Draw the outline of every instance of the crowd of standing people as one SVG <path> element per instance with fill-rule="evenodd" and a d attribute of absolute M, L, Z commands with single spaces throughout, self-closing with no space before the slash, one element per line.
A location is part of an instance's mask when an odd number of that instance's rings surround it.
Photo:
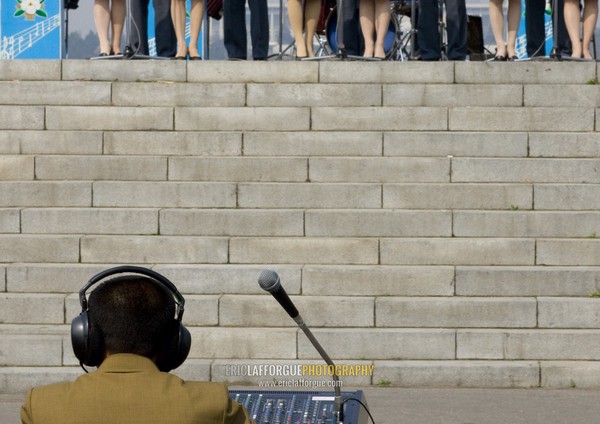
<path fill-rule="evenodd" d="M 467 11 L 465 0 L 412 0 L 417 2 L 416 13 L 416 57 L 424 61 L 436 61 L 442 59 L 462 61 L 468 57 L 467 36 Z M 343 38 L 339 43 L 345 55 L 385 60 L 386 54 L 384 43 L 391 17 L 390 0 L 337 0 Z M 154 24 L 157 56 L 185 60 L 201 60 L 198 44 L 204 12 L 204 0 L 190 0 L 190 43 L 186 45 L 186 0 L 152 0 L 155 16 Z M 580 59 L 592 59 L 591 44 L 598 17 L 598 0 L 553 0 L 557 23 L 555 48 L 560 55 Z M 489 7 L 490 26 L 497 47 L 493 61 L 517 61 L 516 42 L 522 13 L 520 0 L 508 0 L 506 23 L 504 15 L 504 0 L 490 0 Z M 309 58 L 315 55 L 313 43 L 324 0 L 287 0 L 288 15 L 297 59 Z M 95 0 L 93 13 L 99 40 L 100 56 L 121 55 L 122 35 L 126 13 L 125 0 Z M 229 60 L 247 60 L 246 0 L 223 0 L 224 44 Z M 250 11 L 250 34 L 253 60 L 267 60 L 269 46 L 268 0 L 247 0 Z M 527 52 L 529 57 L 544 55 L 546 1 L 542 0 L 525 0 Z M 130 39 L 132 50 L 142 55 L 148 55 L 148 10 L 150 0 L 131 0 L 131 18 L 134 24 Z M 440 35 L 440 9 L 443 1 L 445 8 L 445 44 Z"/>

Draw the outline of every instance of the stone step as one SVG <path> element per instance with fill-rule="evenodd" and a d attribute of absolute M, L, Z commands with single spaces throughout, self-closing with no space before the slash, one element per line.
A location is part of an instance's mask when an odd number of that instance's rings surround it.
<path fill-rule="evenodd" d="M 273 268 L 324 348 L 340 364 L 374 366 L 373 374 L 348 377 L 347 384 L 496 387 L 599 387 L 600 317 L 595 297 L 600 290 L 600 159 L 600 106 L 599 63 L 559 62 L 487 63 L 293 62 L 67 61 L 0 61 L 0 365 L 0 392 L 23 391 L 33 385 L 73 378 L 81 373 L 69 341 L 69 323 L 81 310 L 77 293 L 90 277 L 111 266 L 128 263 L 148 266 L 170 278 L 187 298 L 184 320 L 194 339 L 189 361 L 177 372 L 187 378 L 257 384 L 260 378 L 227 374 L 227 367 L 251 364 L 320 364 L 318 353 L 277 303 L 256 284 L 261 269 Z"/>

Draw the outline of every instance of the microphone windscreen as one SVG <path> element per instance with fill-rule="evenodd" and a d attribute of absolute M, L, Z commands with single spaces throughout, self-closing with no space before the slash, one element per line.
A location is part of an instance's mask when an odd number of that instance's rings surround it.
<path fill-rule="evenodd" d="M 269 292 L 272 292 L 278 289 L 281 285 L 280 280 L 278 275 L 275 271 L 266 269 L 261 272 L 258 279 L 258 282 L 261 288 Z"/>

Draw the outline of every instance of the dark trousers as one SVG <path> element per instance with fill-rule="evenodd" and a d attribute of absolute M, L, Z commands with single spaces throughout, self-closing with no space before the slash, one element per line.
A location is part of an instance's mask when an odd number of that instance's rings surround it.
<path fill-rule="evenodd" d="M 362 55 L 364 47 L 363 46 L 363 38 L 360 30 L 359 15 L 359 0 L 337 0 L 337 8 L 338 14 L 341 9 L 342 23 L 343 27 L 342 31 L 344 50 L 343 48 L 343 53 L 350 55 Z"/>
<path fill-rule="evenodd" d="M 545 6 L 545 0 L 526 0 L 525 4 L 526 10 L 525 18 L 527 43 L 527 52 L 529 57 L 541 56 L 545 56 L 545 18 L 544 14 Z M 557 15 L 552 17 L 557 21 L 557 30 L 555 39 L 559 52 L 570 54 L 572 50 L 570 39 L 565 25 L 563 13 L 564 9 L 564 0 L 555 0 L 552 7 L 556 6 L 553 12 Z"/>
<path fill-rule="evenodd" d="M 152 0 L 155 13 L 155 35 L 157 55 L 163 57 L 175 57 L 177 50 L 176 37 L 172 21 L 170 10 L 170 0 Z M 131 5 L 131 16 L 133 20 L 131 27 L 131 46 L 134 52 L 144 55 L 149 55 L 148 40 L 148 14 L 149 0 L 132 0 Z"/>
<path fill-rule="evenodd" d="M 223 8 L 224 28 L 224 43 L 229 58 L 242 59 L 247 59 L 247 53 L 246 18 L 245 0 L 224 0 Z M 250 31 L 252 46 L 252 55 L 255 60 L 266 60 L 268 55 L 269 41 L 268 5 L 266 0 L 248 0 L 248 4 L 250 9 Z"/>
<path fill-rule="evenodd" d="M 439 7 L 438 0 L 419 0 L 419 11 L 417 21 L 417 29 L 418 33 L 417 44 L 420 51 L 422 60 L 439 60 L 441 57 L 441 38 L 439 32 Z M 465 60 L 468 53 L 467 40 L 467 18 L 465 0 L 445 0 L 446 8 L 446 24 L 447 46 L 446 54 L 449 60 Z"/>

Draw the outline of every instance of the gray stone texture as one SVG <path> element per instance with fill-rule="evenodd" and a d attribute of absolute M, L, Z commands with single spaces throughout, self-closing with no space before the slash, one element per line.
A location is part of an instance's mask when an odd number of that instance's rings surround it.
<path fill-rule="evenodd" d="M 309 158 L 309 178 L 311 182 L 358 182 L 362 183 L 373 182 L 391 183 L 418 182 L 449 182 L 450 176 L 450 160 L 445 158 L 339 158 Z"/>
<path fill-rule="evenodd" d="M 0 206 L 5 207 L 62 207 L 85 206 L 91 206 L 92 196 L 92 187 L 91 183 L 78 181 L 74 182 L 40 181 L 16 181 L 12 182 L 0 181 Z"/>
<path fill-rule="evenodd" d="M 209 157 L 171 157 L 169 161 L 169 180 L 176 181 L 215 181 L 264 182 L 304 182 L 307 178 L 307 160 L 303 158 L 289 158 L 281 157 L 275 158 Z"/>
<path fill-rule="evenodd" d="M 508 133 L 468 132 L 420 132 L 404 131 L 400 132 L 384 132 L 384 156 L 457 156 L 480 157 L 526 157 L 528 153 L 528 140 L 527 133 Z"/>
<path fill-rule="evenodd" d="M 445 238 L 415 238 L 395 239 L 381 239 L 380 245 L 381 253 L 381 263 L 391 265 L 534 265 L 535 259 L 535 242 L 531 240 L 520 240 L 499 238 L 495 239 Z"/>
<path fill-rule="evenodd" d="M 102 154 L 102 132 L 98 131 L 55 131 L 41 130 L 37 131 L 19 130 L 10 130 L 0 132 L 0 154 L 54 154 L 75 155 L 98 154 Z"/>
<path fill-rule="evenodd" d="M 316 329 L 313 333 L 323 347 L 332 357 L 340 359 L 362 359 L 367 358 L 375 360 L 380 359 L 392 360 L 413 359 L 433 360 L 438 359 L 455 359 L 455 331 L 444 329 L 398 329 L 380 329 L 376 332 L 371 329 Z M 302 333 L 298 340 L 298 356 L 302 359 L 316 359 L 321 357 L 307 338 Z"/>
<path fill-rule="evenodd" d="M 496 359 L 519 360 L 595 360 L 599 359 L 600 331 L 596 329 L 588 330 L 562 329 L 542 330 L 531 329 L 527 330 L 503 330 L 491 329 L 489 330 L 458 330 L 457 337 L 457 357 L 464 359 Z"/>
<path fill-rule="evenodd" d="M 278 208 L 363 208 L 381 208 L 381 188 L 380 184 L 308 183 L 239 183 L 238 188 L 238 205 L 243 208 L 259 208 L 263 209 Z"/>
<path fill-rule="evenodd" d="M 0 82 L 0 92 L 2 92 L 2 103 L 14 105 L 67 105 L 71 106 L 80 105 L 88 106 L 93 105 L 109 105 L 111 102 L 111 84 L 104 82 L 95 83 L 72 81 L 17 81 L 6 81 Z"/>
<path fill-rule="evenodd" d="M 21 392 L 34 385 L 70 379 L 83 374 L 70 346 L 70 322 L 81 310 L 77 292 L 98 272 L 117 265 L 134 264 L 151 268 L 167 276 L 187 298 L 184 321 L 194 337 L 190 359 L 176 372 L 186 378 L 229 381 L 222 369 L 229 364 L 286 363 L 323 364 L 316 349 L 275 300 L 257 285 L 261 270 L 273 269 L 317 338 L 337 363 L 375 365 L 375 374 L 344 380 L 344 384 L 518 388 L 599 388 L 600 314 L 596 297 L 600 289 L 600 107 L 597 64 L 565 61 L 504 63 L 332 61 L 35 61 L 1 60 L 0 65 L 0 389 L 0 393 Z M 257 384 L 257 380 L 232 377 L 231 382 Z M 478 417 L 463 422 L 487 422 Z M 397 414 L 388 423 L 402 421 Z"/>
<path fill-rule="evenodd" d="M 89 263 L 133 263 L 137 264 L 158 263 L 227 263 L 227 240 L 222 238 L 215 238 L 164 236 L 116 236 L 86 235 L 81 240 L 81 261 Z"/>
<path fill-rule="evenodd" d="M 44 180 L 70 180 L 74 181 L 83 180 L 148 181 L 158 181 L 167 179 L 167 158 L 148 156 L 103 156 L 99 155 L 89 156 L 61 156 L 37 156 L 35 163 L 35 174 L 37 179 Z"/>
<path fill-rule="evenodd" d="M 374 299 L 370 297 L 344 296 L 292 296 L 292 300 L 304 318 L 307 325 L 312 328 L 319 327 L 374 327 Z M 242 327 L 297 327 L 295 321 L 289 317 L 283 309 L 271 296 L 265 295 L 258 296 L 240 295 L 225 295 L 220 298 L 219 305 L 219 324 L 223 326 Z"/>
<path fill-rule="evenodd" d="M 454 271 L 453 267 L 391 266 L 354 266 L 308 265 L 303 268 L 302 277 L 302 292 L 307 295 L 320 296 L 347 294 L 367 296 L 452 296 L 454 292 Z"/>
<path fill-rule="evenodd" d="M 376 264 L 378 260 L 378 243 L 376 239 L 346 238 L 342 239 L 332 238 L 232 238 L 229 245 L 230 253 L 230 262 L 247 264 L 256 263 L 295 264 Z"/>
<path fill-rule="evenodd" d="M 453 234 L 458 237 L 509 237 L 513 238 L 526 237 L 534 238 L 563 237 L 588 237 L 592 234 L 596 233 L 600 234 L 600 212 L 570 212 L 508 211 L 504 212 L 492 211 L 481 212 L 477 211 L 453 212 Z"/>
<path fill-rule="evenodd" d="M 439 184 L 433 183 L 406 184 L 383 184 L 383 208 L 419 209 L 449 209 L 510 210 L 515 207 L 519 209 L 533 209 L 533 190 L 531 184 L 503 184 L 453 183 Z"/>
<path fill-rule="evenodd" d="M 302 211 L 273 210 L 266 211 L 258 210 L 232 210 L 216 209 L 194 210 L 167 209 L 160 211 L 160 232 L 164 235 L 189 235 L 212 236 L 300 236 L 304 236 L 304 215 Z"/>
<path fill-rule="evenodd" d="M 375 361 L 375 368 L 374 381 L 389 381 L 392 385 L 403 386 L 413 386 L 438 387 L 442 386 L 467 387 L 530 388 L 539 386 L 539 367 L 536 361 L 450 361 Z"/>
<path fill-rule="evenodd" d="M 365 84 L 361 85 L 351 84 L 328 84 L 318 83 L 316 84 L 247 84 L 247 106 L 271 107 L 273 106 L 280 107 L 293 106 L 297 107 L 310 106 L 336 106 L 340 107 L 369 106 L 382 106 L 381 84 Z"/>
<path fill-rule="evenodd" d="M 472 107 L 476 106 L 497 107 L 522 106 L 523 89 L 522 85 L 506 84 L 479 84 L 475 85 L 465 84 L 385 84 L 383 88 L 383 106 L 437 106 L 441 107 L 458 106 L 467 106 Z"/>
<path fill-rule="evenodd" d="M 452 219 L 451 213 L 447 211 L 412 211 L 390 210 L 333 210 L 308 210 L 305 214 L 305 222 L 306 236 L 311 237 L 445 237 L 451 235 Z"/>
<path fill-rule="evenodd" d="M 155 106 L 174 106 L 213 107 L 244 106 L 246 99 L 246 87 L 242 84 L 229 84 L 225 85 L 209 84 L 162 82 L 164 83 L 149 82 L 147 83 L 114 83 L 112 87 L 112 103 L 116 106 L 136 106 L 140 107 Z"/>
<path fill-rule="evenodd" d="M 591 158 L 597 158 L 600 150 L 600 138 L 597 133 L 588 132 L 582 133 L 568 133 L 564 132 L 552 133 L 536 133 L 534 132 L 529 134 L 529 157 L 547 157 L 566 158 L 573 157 L 582 158 L 586 157 Z"/>
<path fill-rule="evenodd" d="M 443 107 L 313 107 L 311 115 L 311 129 L 317 131 L 395 131 L 443 131 L 448 130 L 448 109 Z"/>
<path fill-rule="evenodd" d="M 299 132 L 250 132 L 244 133 L 244 156 L 382 156 L 382 132 L 338 132 L 334 131 L 314 132 L 297 131 Z"/>
<path fill-rule="evenodd" d="M 135 82 L 150 81 L 154 82 L 159 81 L 185 81 L 186 77 L 186 63 L 181 61 L 155 60 L 148 61 L 144 60 L 100 60 L 96 61 L 84 60 L 68 60 L 62 62 L 62 80 L 68 80 L 75 81 L 79 80 L 88 81 L 130 81 Z"/>
<path fill-rule="evenodd" d="M 47 106 L 46 109 L 45 124 L 47 129 L 52 130 L 142 130 L 149 131 L 174 130 L 173 109 L 168 107 L 127 107 L 105 106 Z M 2 122 L 0 114 L 0 126 Z"/>
<path fill-rule="evenodd" d="M 453 158 L 452 163 L 452 182 L 470 182 L 539 183 L 600 183 L 600 160 L 596 159 L 503 159 L 481 158 Z"/>
<path fill-rule="evenodd" d="M 549 267 L 522 266 L 518 267 L 456 267 L 456 294 L 462 296 L 587 296 L 600 290 L 600 267 Z"/>
<path fill-rule="evenodd" d="M 242 133 L 228 132 L 167 132 L 145 131 L 110 131 L 104 133 L 103 153 L 109 155 L 145 155 L 149 154 L 156 155 L 183 156 L 241 156 L 242 144 Z"/>
<path fill-rule="evenodd" d="M 428 298 L 414 297 L 383 297 L 376 300 L 376 323 L 378 327 L 407 327 L 464 328 L 473 327 L 506 328 L 535 327 L 537 322 L 536 300 L 528 298 L 479 298 L 471 297 L 467 298 L 453 297 Z"/>
<path fill-rule="evenodd" d="M 212 182 L 203 183 L 191 182 L 152 182 L 142 181 L 138 182 L 116 181 L 94 182 L 93 187 L 93 205 L 99 207 L 156 207 L 199 208 L 236 207 L 236 184 Z"/>
<path fill-rule="evenodd" d="M 534 184 L 534 197 L 536 210 L 570 210 L 574 211 L 581 210 L 589 210 L 594 211 L 600 209 L 600 184 Z"/>
<path fill-rule="evenodd" d="M 45 108 L 41 106 L 10 106 L 0 105 L 0 130 L 45 130 Z"/>
<path fill-rule="evenodd" d="M 273 131 L 305 131 L 310 129 L 310 109 L 305 107 L 179 107 L 175 107 L 175 131 L 182 131 Z"/>

